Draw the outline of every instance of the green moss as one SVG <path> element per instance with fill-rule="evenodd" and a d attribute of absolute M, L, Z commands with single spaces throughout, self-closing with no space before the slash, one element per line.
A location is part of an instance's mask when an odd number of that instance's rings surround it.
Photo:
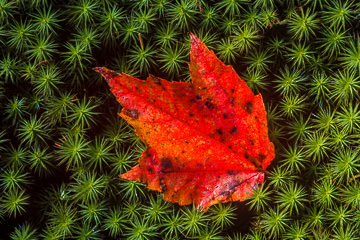
<path fill-rule="evenodd" d="M 72 0 L 64 4 L 56 0 L 0 0 L 0 183 L 0 235 L 14 239 L 225 239 L 357 239 L 359 235 L 360 210 L 360 165 L 359 160 L 360 122 L 359 99 L 360 48 L 358 16 L 360 4 L 352 0 L 137 0 L 126 1 L 102 0 Z M 188 61 L 189 31 L 194 33 L 227 64 L 231 64 L 254 92 L 262 94 L 267 110 L 270 139 L 275 143 L 276 157 L 268 169 L 264 184 L 255 189 L 253 197 L 244 202 L 215 205 L 203 214 L 191 206 L 186 207 L 162 201 L 160 194 L 147 190 L 143 183 L 121 180 L 117 176 L 133 167 L 146 147 L 127 124 L 116 115 L 120 108 L 110 93 L 106 84 L 91 68 L 98 66 L 104 66 L 144 79 L 149 73 L 174 81 L 189 81 Z"/>

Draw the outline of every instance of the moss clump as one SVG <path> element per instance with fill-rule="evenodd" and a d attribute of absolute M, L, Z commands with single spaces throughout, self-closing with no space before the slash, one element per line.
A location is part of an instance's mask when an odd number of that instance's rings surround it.
<path fill-rule="evenodd" d="M 359 2 L 352 0 L 219 0 L 142 0 L 118 1 L 72 0 L 65 3 L 55 0 L 0 0 L 0 110 L 1 118 L 0 141 L 0 213 L 1 237 L 19 239 L 188 239 L 357 239 L 360 234 L 360 186 L 359 181 L 360 159 L 359 152 L 360 114 L 359 103 L 360 77 Z M 277 156 L 270 167 L 265 182 L 248 201 L 213 206 L 207 213 L 197 212 L 192 206 L 181 207 L 162 201 L 159 194 L 147 190 L 141 183 L 121 180 L 116 176 L 131 168 L 145 147 L 127 125 L 115 115 L 120 109 L 103 80 L 91 69 L 96 66 L 105 66 L 143 79 L 150 73 L 173 81 L 189 81 L 188 63 L 189 41 L 188 32 L 193 32 L 227 64 L 232 64 L 256 94 L 261 92 L 267 107 L 269 123 L 269 134 L 276 147 Z"/>

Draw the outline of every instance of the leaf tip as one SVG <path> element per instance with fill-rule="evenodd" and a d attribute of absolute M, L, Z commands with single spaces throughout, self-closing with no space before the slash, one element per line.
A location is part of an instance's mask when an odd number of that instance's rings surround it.
<path fill-rule="evenodd" d="M 192 47 L 200 45 L 202 43 L 200 39 L 195 35 L 192 33 L 188 34 L 190 35 L 190 42 Z"/>
<path fill-rule="evenodd" d="M 107 69 L 104 67 L 95 67 L 92 69 L 96 72 L 101 73 Z"/>
<path fill-rule="evenodd" d="M 137 165 L 134 167 L 129 171 L 125 173 L 117 175 L 120 176 L 118 177 L 126 180 L 128 180 L 141 181 L 141 177 L 142 173 L 139 165 Z"/>
<path fill-rule="evenodd" d="M 95 67 L 92 69 L 96 72 L 100 73 L 104 78 L 109 85 L 110 85 L 110 83 L 111 79 L 112 79 L 116 76 L 122 75 L 120 74 L 119 74 L 113 71 L 108 69 L 105 67 Z"/>

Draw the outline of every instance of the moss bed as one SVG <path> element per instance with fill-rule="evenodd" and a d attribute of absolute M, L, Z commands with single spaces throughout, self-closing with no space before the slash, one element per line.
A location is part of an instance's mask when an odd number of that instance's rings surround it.
<path fill-rule="evenodd" d="M 0 145 L 0 239 L 273 239 L 360 239 L 360 158 L 359 154 L 360 124 L 359 92 L 360 88 L 360 2 L 353 0 L 136 0 L 73 0 L 67 1 L 45 0 L 0 0 L 0 112 L 1 116 Z M 135 165 L 145 147 L 126 123 L 116 115 L 121 109 L 100 75 L 93 71 L 93 67 L 103 66 L 144 79 L 149 73 L 173 81 L 191 81 L 187 64 L 189 60 L 189 32 L 193 32 L 226 63 L 231 64 L 254 92 L 262 94 L 267 110 L 270 138 L 275 143 L 276 156 L 266 173 L 265 183 L 257 188 L 250 200 L 212 206 L 207 212 L 199 212 L 192 206 L 181 207 L 163 201 L 160 194 L 147 190 L 142 183 L 120 180 L 117 175 L 125 172 Z"/>

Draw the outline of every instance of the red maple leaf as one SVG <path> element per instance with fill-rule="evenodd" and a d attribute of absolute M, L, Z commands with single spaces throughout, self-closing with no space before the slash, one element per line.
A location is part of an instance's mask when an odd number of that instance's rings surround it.
<path fill-rule="evenodd" d="M 102 67 L 94 69 L 103 75 L 123 109 L 119 115 L 135 128 L 135 132 L 147 147 L 138 161 L 140 163 L 124 174 L 119 176 L 124 179 L 134 180 L 146 183 L 149 189 L 162 192 L 164 200 L 184 205 L 194 203 L 200 210 L 206 210 L 209 206 L 222 202 L 244 200 L 252 194 L 257 185 L 263 182 L 265 170 L 275 156 L 273 143 L 269 142 L 266 114 L 261 94 L 255 96 L 246 84 L 236 73 L 232 66 L 227 66 L 194 35 L 190 34 L 191 39 L 190 62 L 189 66 L 193 83 L 175 82 L 170 82 L 151 75 L 144 81 L 125 74 L 120 74 Z"/>

